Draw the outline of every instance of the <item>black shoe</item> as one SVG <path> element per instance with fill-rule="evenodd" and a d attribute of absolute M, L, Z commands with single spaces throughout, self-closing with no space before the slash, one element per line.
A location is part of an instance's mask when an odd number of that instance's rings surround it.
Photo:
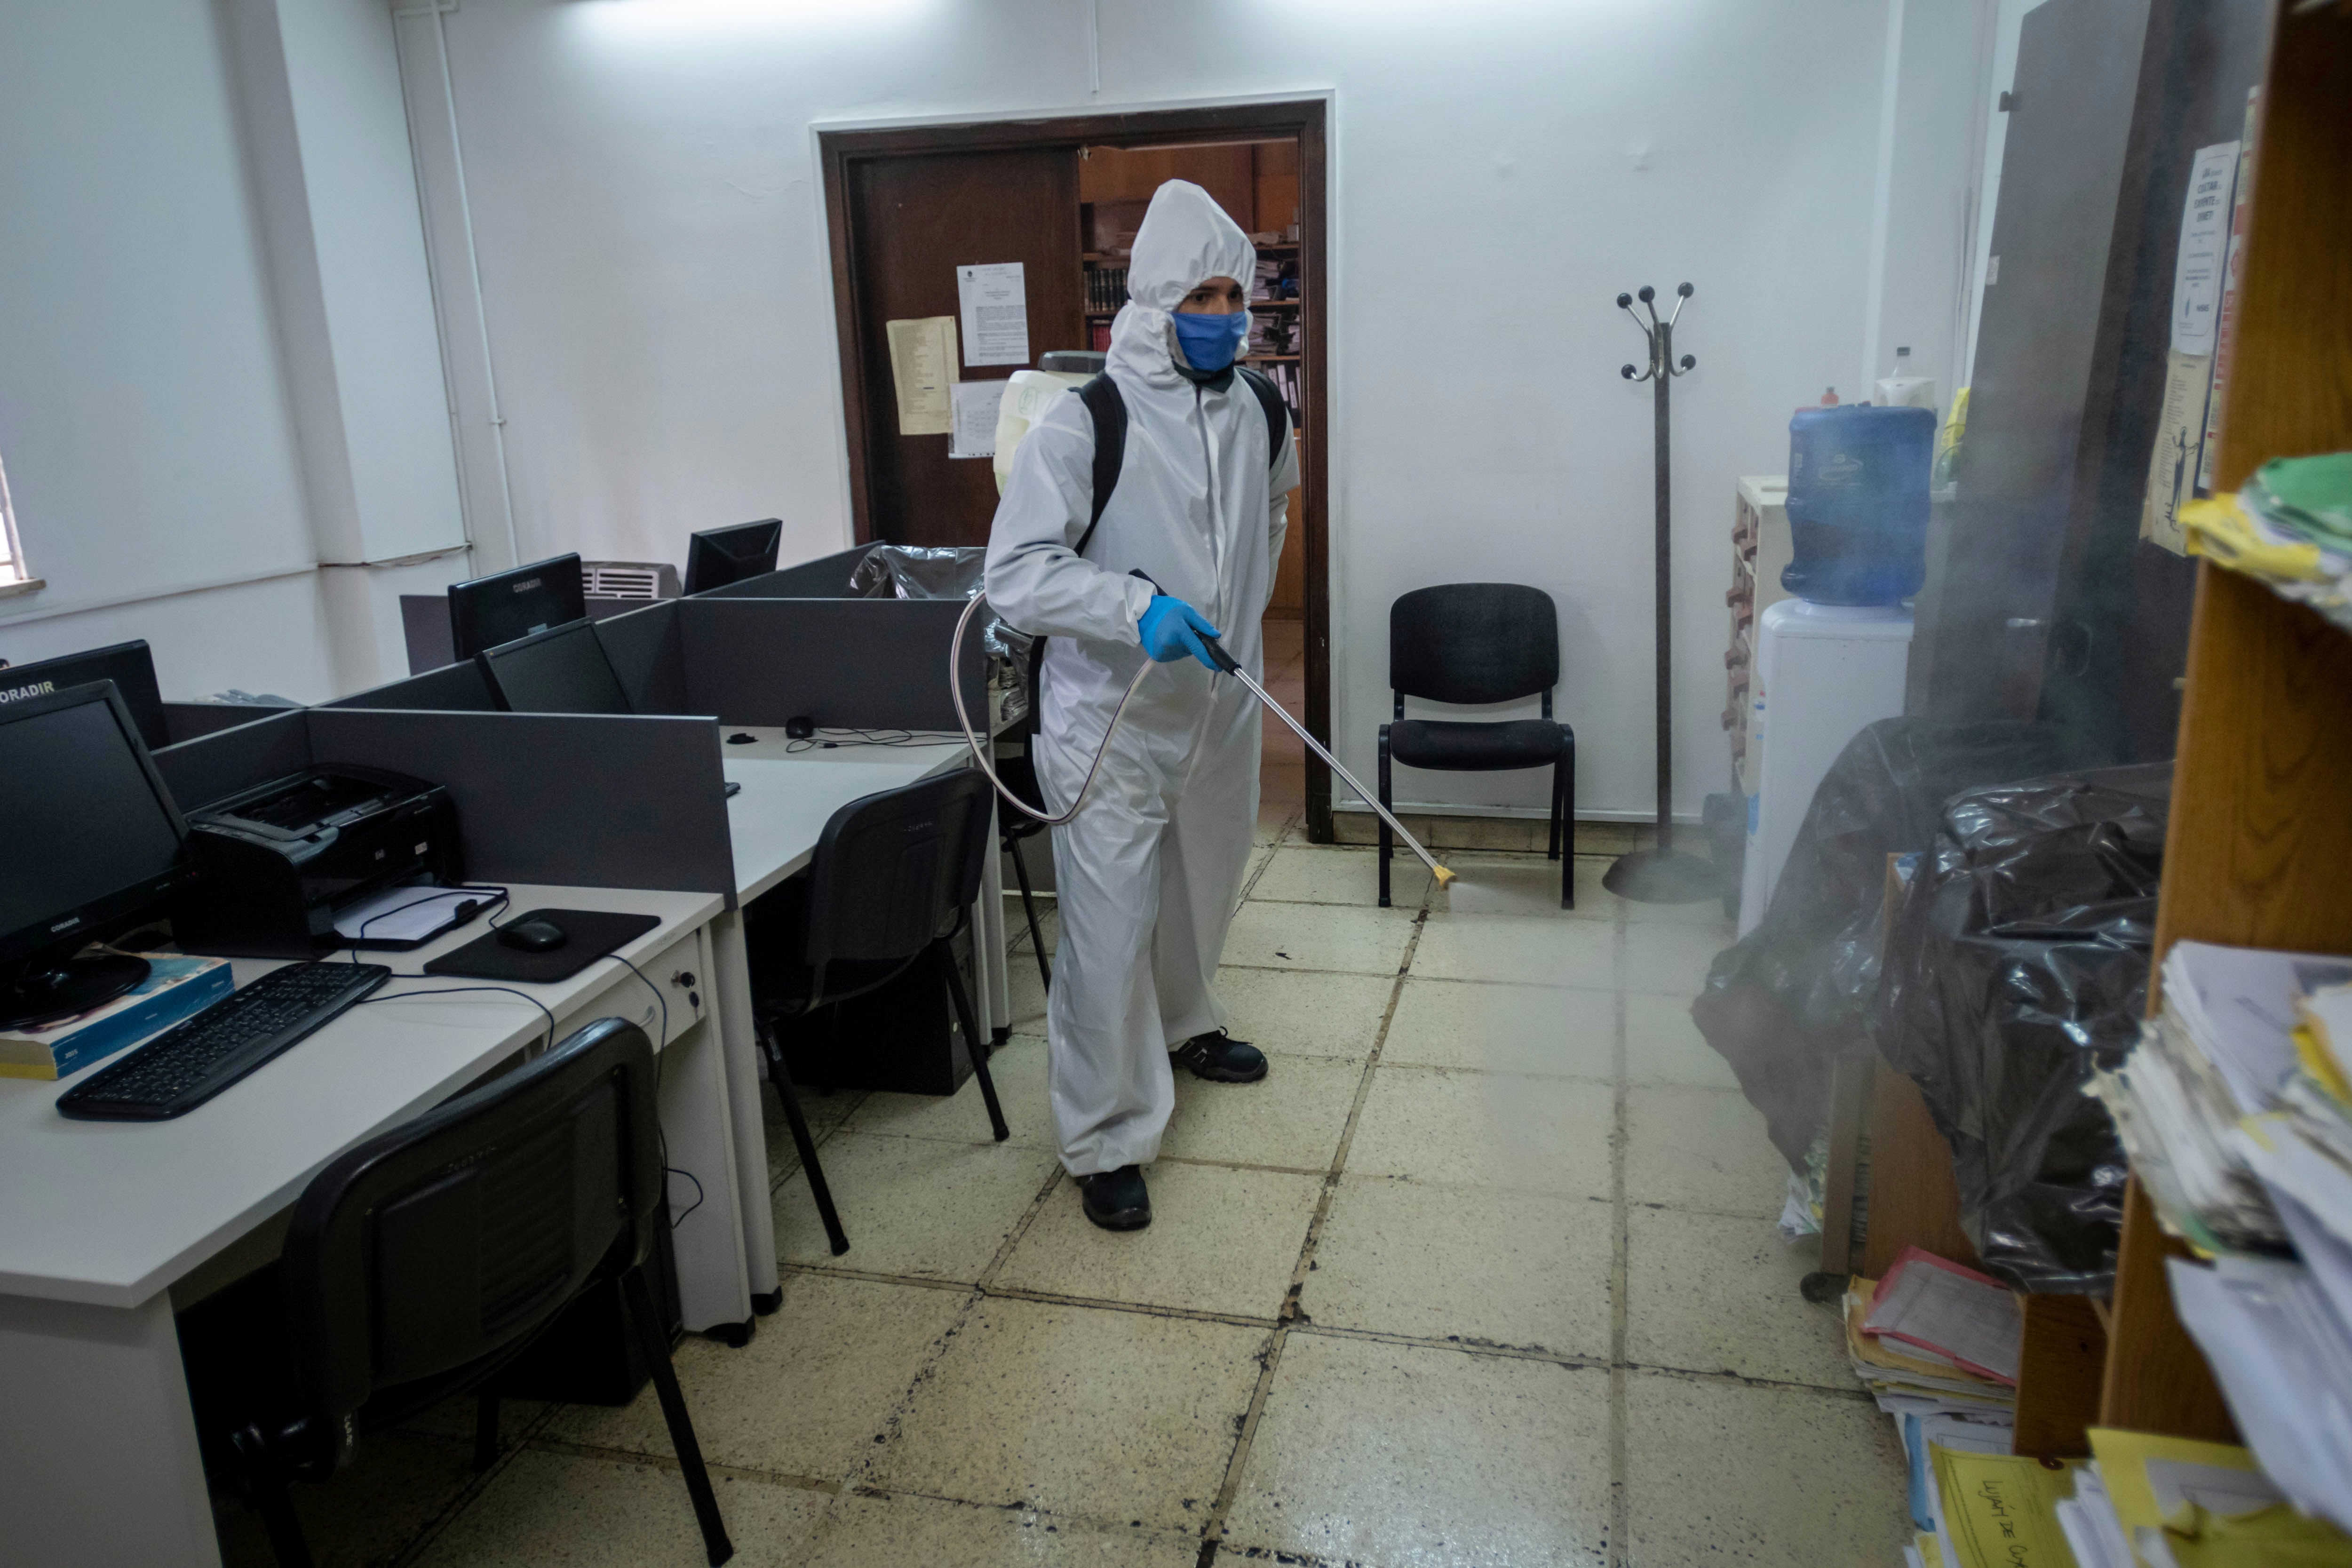
<path fill-rule="evenodd" d="M 1249 1043 L 1232 1039 L 1223 1029 L 1193 1037 L 1171 1052 L 1171 1062 L 1190 1069 L 1197 1078 L 1214 1082 L 1243 1083 L 1258 1081 L 1265 1077 L 1269 1067 L 1265 1054 Z"/>
<path fill-rule="evenodd" d="M 1098 1227 L 1115 1231 L 1141 1229 L 1150 1224 L 1151 1213 L 1147 1186 L 1139 1166 L 1130 1164 L 1110 1172 L 1078 1176 L 1075 1179 L 1081 1192 L 1085 1215 Z"/>

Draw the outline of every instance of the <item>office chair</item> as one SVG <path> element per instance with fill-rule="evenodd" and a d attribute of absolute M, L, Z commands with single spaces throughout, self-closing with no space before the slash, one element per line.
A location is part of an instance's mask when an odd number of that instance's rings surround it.
<path fill-rule="evenodd" d="M 324 1481 L 351 1458 L 356 1434 L 393 1425 L 448 1396 L 483 1389 L 584 1290 L 615 1279 L 653 1379 L 712 1565 L 733 1555 L 643 1269 L 666 1214 L 653 1048 L 636 1026 L 610 1017 L 587 1026 L 534 1061 L 352 1149 L 315 1176 L 296 1205 L 281 1260 L 184 1312 L 178 1320 L 199 1426 L 212 1465 L 242 1474 L 281 1568 L 309 1568 L 312 1559 L 289 1492 L 289 1479 Z M 496 1394 L 480 1394 L 477 1463 L 495 1449 Z"/>
<path fill-rule="evenodd" d="M 950 946 L 979 894 L 990 837 L 986 830 L 992 786 L 977 769 L 962 770 L 850 802 L 834 814 L 824 830 L 807 876 L 782 885 L 745 910 L 757 1036 L 835 1256 L 849 1247 L 803 1118 L 777 1032 L 779 1024 L 874 990 L 921 962 L 929 962 L 943 977 L 998 1142 L 1009 1138 L 971 1006 Z"/>
<path fill-rule="evenodd" d="M 1549 765 L 1553 769 L 1549 858 L 1563 861 L 1561 908 L 1573 909 L 1575 741 L 1571 726 L 1554 721 L 1552 691 L 1559 679 L 1557 614 L 1551 596 L 1531 586 L 1503 584 L 1454 584 L 1414 590 L 1391 605 L 1390 660 L 1394 719 L 1379 729 L 1378 788 L 1381 804 L 1391 807 L 1391 763 L 1434 771 L 1504 771 Z M 1540 692 L 1541 719 L 1496 721 L 1415 721 L 1405 718 L 1404 698 L 1465 705 L 1510 701 Z M 1380 826 L 1379 903 L 1391 904 L 1390 867 L 1394 835 L 1384 821 Z"/>
<path fill-rule="evenodd" d="M 1000 782 L 1017 797 L 1038 811 L 1046 811 L 1035 773 L 1034 750 L 1042 721 L 1042 655 L 1047 638 L 1034 638 L 1028 660 L 1028 711 L 1023 724 L 1024 746 L 1021 756 L 998 758 L 992 761 Z M 1020 844 L 1046 831 L 1045 825 L 1021 812 L 1000 806 L 997 811 L 1000 847 L 1013 861 L 1042 984 L 1050 992 L 1051 972 L 1041 935 L 1034 893 Z"/>

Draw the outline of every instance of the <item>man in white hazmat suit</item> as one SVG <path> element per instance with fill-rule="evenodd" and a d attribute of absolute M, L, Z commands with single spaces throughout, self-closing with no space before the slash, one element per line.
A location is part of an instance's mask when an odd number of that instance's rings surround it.
<path fill-rule="evenodd" d="M 1088 1218 L 1108 1229 L 1138 1229 L 1151 1217 L 1141 1166 L 1154 1160 L 1173 1103 L 1173 1067 L 1225 1083 L 1263 1079 L 1264 1054 L 1225 1035 L 1226 1010 L 1213 986 L 1256 820 L 1261 718 L 1255 698 L 1208 663 L 1199 637 L 1213 634 L 1254 677 L 1263 674 L 1261 615 L 1272 594 L 1297 465 L 1286 414 L 1278 420 L 1233 363 L 1245 337 L 1255 254 L 1243 233 L 1200 186 L 1177 180 L 1157 190 L 1137 237 L 1107 365 L 1128 420 L 1116 485 L 1094 522 L 1095 421 L 1080 395 L 1059 397 L 1019 445 L 992 531 L 984 585 L 991 605 L 1016 627 L 1046 637 L 1035 768 L 1046 805 L 1058 814 L 1075 798 L 1121 696 L 1144 659 L 1160 660 L 1127 709 L 1087 805 L 1053 837 L 1061 932 L 1048 1007 L 1050 1096 L 1064 1165 L 1077 1180 Z"/>

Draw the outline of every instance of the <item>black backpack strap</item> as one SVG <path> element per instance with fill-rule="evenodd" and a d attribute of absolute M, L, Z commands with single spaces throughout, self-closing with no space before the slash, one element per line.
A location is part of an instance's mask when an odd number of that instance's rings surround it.
<path fill-rule="evenodd" d="M 1287 433 L 1288 411 L 1281 394 L 1267 376 L 1244 365 L 1236 367 L 1240 375 L 1248 384 L 1261 405 L 1267 426 L 1270 471 L 1279 470 L 1281 445 Z"/>
<path fill-rule="evenodd" d="M 1122 395 L 1108 373 L 1096 375 L 1077 389 L 1092 418 L 1094 436 L 1091 518 L 1075 552 L 1083 556 L 1116 486 L 1122 467 L 1128 419 Z"/>

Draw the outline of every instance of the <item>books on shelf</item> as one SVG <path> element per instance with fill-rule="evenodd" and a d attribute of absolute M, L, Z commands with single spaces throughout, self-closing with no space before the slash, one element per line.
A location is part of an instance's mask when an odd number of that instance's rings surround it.
<path fill-rule="evenodd" d="M 2160 1226 L 2187 1241 L 2199 1260 L 2168 1259 L 2170 1292 L 2180 1323 L 2200 1348 L 2255 1461 L 2296 1510 L 2352 1529 L 2352 1099 L 2346 1047 L 2352 1047 L 2352 959 L 2179 941 L 2166 954 L 2162 1008 L 2119 1068 L 2095 1076 L 2092 1089 L 2109 1107 Z"/>
<path fill-rule="evenodd" d="M 1128 301 L 1128 268 L 1097 267 L 1086 270 L 1087 310 L 1095 313 L 1115 312 Z"/>

